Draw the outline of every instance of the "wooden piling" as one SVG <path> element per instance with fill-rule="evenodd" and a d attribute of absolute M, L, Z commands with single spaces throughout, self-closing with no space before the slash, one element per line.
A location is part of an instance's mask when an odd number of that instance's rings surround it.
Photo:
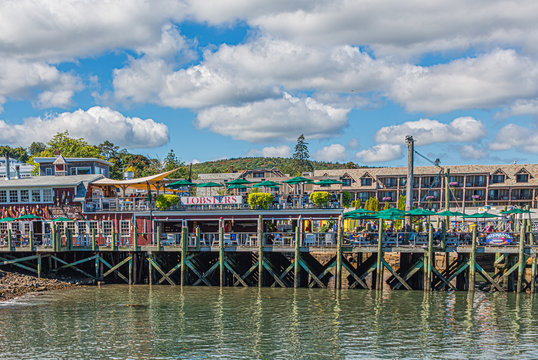
<path fill-rule="evenodd" d="M 152 285 L 153 281 L 153 254 L 151 253 L 149 253 L 149 272 L 148 279 L 149 277 L 149 285 Z"/>
<path fill-rule="evenodd" d="M 94 227 L 92 230 L 91 241 L 92 239 L 92 251 L 97 251 L 96 234 L 96 230 Z"/>
<path fill-rule="evenodd" d="M 71 250 L 72 240 L 72 233 L 71 229 L 69 229 L 67 230 L 66 239 L 66 248 L 65 246 L 66 251 L 70 251 Z"/>
<path fill-rule="evenodd" d="M 29 244 L 30 250 L 32 253 L 35 249 L 35 243 L 34 238 L 33 231 L 34 230 L 30 229 L 29 234 Z"/>
<path fill-rule="evenodd" d="M 186 227 L 182 227 L 181 240 L 181 253 L 180 282 L 180 286 L 182 286 L 186 285 L 186 261 L 188 240 L 188 228 Z"/>
<path fill-rule="evenodd" d="M 257 236 L 258 242 L 258 287 L 262 287 L 263 283 L 263 220 L 262 215 L 259 215 L 258 220 Z"/>
<path fill-rule="evenodd" d="M 37 261 L 37 277 L 40 278 L 41 278 L 42 266 L 42 255 L 40 254 L 38 254 Z"/>
<path fill-rule="evenodd" d="M 533 254 L 532 257 L 531 274 L 530 291 L 531 293 L 535 293 L 536 274 L 537 268 L 537 259 L 536 254 Z M 529 232 L 529 245 L 533 246 L 534 245 L 534 237 L 532 232 L 533 231 Z"/>
<path fill-rule="evenodd" d="M 341 290 L 342 286 L 342 250 L 343 234 L 343 230 L 342 217 L 340 214 L 338 221 L 338 225 L 336 253 L 336 288 Z"/>
<path fill-rule="evenodd" d="M 525 240 L 525 231 L 526 227 L 523 223 L 520 229 L 520 234 L 518 250 L 518 275 L 517 279 L 516 292 L 519 293 L 522 291 L 522 286 L 526 261 L 524 252 Z"/>
<path fill-rule="evenodd" d="M 378 232 L 378 244 L 377 251 L 376 274 L 376 289 L 378 290 L 382 289 L 383 275 L 382 276 L 383 270 L 383 265 L 382 260 L 384 256 L 382 247 L 383 235 L 383 231 L 384 221 L 383 219 L 379 219 Z"/>
<path fill-rule="evenodd" d="M 195 235 L 196 247 L 196 251 L 200 251 L 200 238 L 201 240 L 200 232 L 200 228 L 198 225 L 195 230 Z"/>
<path fill-rule="evenodd" d="M 224 263 L 224 227 L 221 219 L 219 223 L 219 283 L 220 287 L 224 287 L 225 278 L 224 270 L 225 272 Z"/>
<path fill-rule="evenodd" d="M 161 251 L 162 247 L 161 249 L 161 228 L 160 224 L 157 228 L 157 247 L 158 251 Z"/>
<path fill-rule="evenodd" d="M 131 254 L 131 257 L 129 261 L 128 262 L 128 283 L 129 285 L 133 285 L 133 254 Z"/>
<path fill-rule="evenodd" d="M 476 227 L 477 226 L 473 227 L 472 236 L 472 244 L 469 263 L 469 272 L 468 287 L 468 291 L 474 292 L 475 288 L 476 258 L 477 235 L 477 231 Z"/>
<path fill-rule="evenodd" d="M 138 234 L 136 222 L 135 222 L 133 230 L 133 250 L 136 251 L 138 250 Z"/>
<path fill-rule="evenodd" d="M 9 251 L 12 251 L 13 249 L 13 245 L 11 229 L 8 229 L 8 247 Z"/>
<path fill-rule="evenodd" d="M 432 276 L 433 264 L 434 259 L 433 258 L 433 227 L 430 223 L 428 231 L 428 247 L 426 256 L 427 260 L 426 262 L 425 260 L 425 269 L 426 275 L 424 283 L 424 290 L 426 291 L 430 291 L 431 289 Z"/>
<path fill-rule="evenodd" d="M 294 270 L 294 288 L 298 288 L 299 286 L 300 280 L 299 276 L 300 266 L 299 264 L 300 260 L 300 243 L 299 230 L 299 226 L 296 226 L 295 231 L 295 243 Z"/>

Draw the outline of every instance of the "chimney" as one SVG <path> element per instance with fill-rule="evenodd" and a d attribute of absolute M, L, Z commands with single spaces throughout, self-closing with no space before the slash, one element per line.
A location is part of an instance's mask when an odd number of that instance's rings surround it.
<path fill-rule="evenodd" d="M 15 165 L 15 171 L 16 175 L 15 177 L 16 179 L 20 179 L 20 165 Z"/>
<path fill-rule="evenodd" d="M 55 155 L 57 158 L 60 154 L 60 151 L 59 150 L 55 150 L 54 156 Z"/>
<path fill-rule="evenodd" d="M 9 156 L 6 152 L 5 156 L 6 172 L 6 180 L 10 180 L 10 169 L 9 160 Z"/>
<path fill-rule="evenodd" d="M 232 164 L 230 167 L 230 173 L 234 173 L 234 168 Z"/>

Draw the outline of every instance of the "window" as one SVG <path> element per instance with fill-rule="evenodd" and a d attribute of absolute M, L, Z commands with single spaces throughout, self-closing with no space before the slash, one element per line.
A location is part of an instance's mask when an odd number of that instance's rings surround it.
<path fill-rule="evenodd" d="M 0 233 L 2 234 L 6 234 L 8 231 L 8 224 L 7 222 L 4 222 L 0 223 Z"/>
<path fill-rule="evenodd" d="M 78 175 L 91 174 L 91 168 L 89 167 L 72 167 L 70 170 L 71 175 Z"/>
<path fill-rule="evenodd" d="M 363 177 L 365 178 L 361 178 L 361 186 L 368 186 L 372 185 L 372 178 L 368 177 Z"/>
<path fill-rule="evenodd" d="M 121 235 L 130 235 L 130 221 L 128 220 L 121 220 L 120 223 L 120 231 Z"/>
<path fill-rule="evenodd" d="M 86 222 L 82 221 L 78 221 L 80 222 L 77 222 L 77 233 L 80 234 L 85 234 L 87 229 Z"/>
<path fill-rule="evenodd" d="M 255 172 L 254 174 L 253 172 L 253 177 L 256 178 L 262 178 L 264 177 L 264 173 L 262 172 Z"/>
<path fill-rule="evenodd" d="M 9 190 L 9 202 L 14 203 L 15 203 L 19 202 L 18 198 L 18 194 L 17 190 Z"/>
<path fill-rule="evenodd" d="M 50 168 L 46 168 L 45 171 L 46 176 L 52 176 L 53 174 L 52 170 L 54 169 Z"/>
<path fill-rule="evenodd" d="M 29 190 L 21 190 L 20 193 L 20 202 L 25 203 L 29 202 Z"/>
<path fill-rule="evenodd" d="M 505 176 L 501 174 L 499 175 L 493 175 L 492 178 L 492 183 L 503 183 L 505 180 Z"/>
<path fill-rule="evenodd" d="M 516 177 L 516 182 L 519 183 L 528 182 L 528 179 L 529 175 L 527 174 L 517 174 Z"/>
<path fill-rule="evenodd" d="M 347 178 L 342 180 L 343 184 L 343 186 L 351 186 L 351 179 Z"/>
<path fill-rule="evenodd" d="M 112 221 L 103 221 L 102 224 L 103 235 L 106 236 L 112 235 L 113 225 Z"/>
<path fill-rule="evenodd" d="M 52 189 L 44 189 L 42 190 L 43 194 L 43 202 L 52 202 Z"/>
<path fill-rule="evenodd" d="M 69 231 L 70 231 L 72 235 L 75 234 L 75 222 L 73 221 L 69 221 L 67 222 L 66 223 L 66 232 Z"/>
<path fill-rule="evenodd" d="M 0 190 L 0 203 L 7 203 L 7 191 L 5 190 Z"/>
<path fill-rule="evenodd" d="M 37 189 L 35 189 L 31 191 L 32 198 L 32 202 L 37 203 L 41 202 L 41 191 Z"/>
<path fill-rule="evenodd" d="M 88 224 L 88 230 L 91 235 L 94 229 L 97 236 L 98 231 L 98 222 L 96 221 L 90 221 L 86 224 Z"/>

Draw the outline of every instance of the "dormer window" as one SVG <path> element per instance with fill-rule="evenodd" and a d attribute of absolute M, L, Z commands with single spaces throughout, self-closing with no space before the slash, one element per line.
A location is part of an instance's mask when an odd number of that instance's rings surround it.
<path fill-rule="evenodd" d="M 351 186 L 351 179 L 349 178 L 344 178 L 343 180 L 342 178 L 343 186 Z"/>
<path fill-rule="evenodd" d="M 527 183 L 529 179 L 529 174 L 525 173 L 520 173 L 516 175 L 516 182 L 519 183 Z"/>
<path fill-rule="evenodd" d="M 368 177 L 364 177 L 362 178 L 361 179 L 361 186 L 371 186 L 372 184 L 372 178 Z"/>
<path fill-rule="evenodd" d="M 505 181 L 505 175 L 503 174 L 494 174 L 496 175 L 492 175 L 492 183 L 504 183 Z"/>

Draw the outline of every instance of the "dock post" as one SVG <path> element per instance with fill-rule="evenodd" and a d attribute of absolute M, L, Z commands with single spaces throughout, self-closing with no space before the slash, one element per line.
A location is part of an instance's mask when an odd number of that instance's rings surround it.
<path fill-rule="evenodd" d="M 259 259 L 258 268 L 258 286 L 262 288 L 263 280 L 263 227 L 263 222 L 262 215 L 259 215 L 258 220 L 257 236 L 258 240 L 258 261 Z"/>
<path fill-rule="evenodd" d="M 55 223 L 52 227 L 51 242 L 52 240 L 52 248 L 53 252 L 56 252 L 57 250 L 57 229 Z"/>
<path fill-rule="evenodd" d="M 182 286 L 186 285 L 186 262 L 188 239 L 188 228 L 186 227 L 182 227 L 181 240 L 181 253 L 180 282 L 180 286 Z"/>
<path fill-rule="evenodd" d="M 196 251 L 200 251 L 200 238 L 201 240 L 200 232 L 200 228 L 201 227 L 197 226 L 195 231 L 196 247 Z"/>
<path fill-rule="evenodd" d="M 93 227 L 91 236 L 92 242 L 92 251 L 97 251 L 96 234 L 96 229 L 94 228 Z"/>
<path fill-rule="evenodd" d="M 525 242 L 525 233 L 526 227 L 524 223 L 520 228 L 520 234 L 518 252 L 518 259 L 519 263 L 518 270 L 518 275 L 516 288 L 516 292 L 519 293 L 522 291 L 522 286 L 524 274 L 526 263 L 524 252 Z"/>
<path fill-rule="evenodd" d="M 12 251 L 13 249 L 13 245 L 11 229 L 8 229 L 8 247 L 9 251 Z"/>
<path fill-rule="evenodd" d="M 477 227 L 475 226 L 473 227 L 472 236 L 472 244 L 469 263 L 469 272 L 468 287 L 468 291 L 470 291 L 474 292 L 475 288 L 476 257 L 477 235 Z"/>
<path fill-rule="evenodd" d="M 157 250 L 160 251 L 161 251 L 161 228 L 160 224 L 157 228 Z"/>
<path fill-rule="evenodd" d="M 219 222 L 219 283 L 220 287 L 223 287 L 225 278 L 224 273 L 224 225 L 222 219 Z"/>
<path fill-rule="evenodd" d="M 300 267 L 299 263 L 300 259 L 300 246 L 299 242 L 300 238 L 299 230 L 300 226 L 296 226 L 295 229 L 295 244 L 294 271 L 294 288 L 298 288 L 299 286 L 300 280 L 299 275 Z"/>
<path fill-rule="evenodd" d="M 71 250 L 72 240 L 72 233 L 71 229 L 69 229 L 67 230 L 66 243 L 66 251 L 70 251 Z"/>
<path fill-rule="evenodd" d="M 535 293 L 536 272 L 537 268 L 536 254 L 535 252 L 532 256 L 531 276 L 531 280 L 530 284 L 531 286 L 531 290 L 530 288 L 531 293 Z M 533 231 L 529 232 L 529 245 L 534 245 L 534 237 L 532 232 Z"/>
<path fill-rule="evenodd" d="M 99 257 L 98 255 L 95 259 L 94 263 L 95 265 L 95 278 L 97 282 L 100 278 L 99 273 Z"/>
<path fill-rule="evenodd" d="M 133 250 L 136 251 L 137 251 L 138 245 L 138 233 L 136 223 L 134 224 L 133 233 Z"/>
<path fill-rule="evenodd" d="M 382 261 L 383 257 L 382 243 L 383 239 L 383 231 L 384 221 L 383 219 L 379 219 L 378 232 L 378 245 L 377 252 L 376 275 L 376 290 L 378 290 L 382 289 L 382 284 L 383 278 L 382 274 L 383 270 L 383 265 Z"/>
<path fill-rule="evenodd" d="M 134 254 L 130 254 L 131 258 L 129 259 L 128 266 L 128 283 L 129 285 L 133 285 L 133 258 Z"/>
<path fill-rule="evenodd" d="M 113 229 L 112 234 L 112 251 L 117 251 L 118 245 L 118 236 L 119 234 L 115 231 Z"/>
<path fill-rule="evenodd" d="M 431 289 L 432 276 L 433 262 L 434 261 L 433 254 L 433 225 L 431 224 L 429 225 L 428 234 L 428 248 L 427 252 L 426 271 L 426 277 L 424 285 L 424 290 L 426 291 L 430 291 Z"/>
<path fill-rule="evenodd" d="M 30 251 L 32 251 L 33 252 L 35 248 L 34 240 L 33 231 L 34 230 L 30 229 L 29 234 L 29 241 Z"/>
<path fill-rule="evenodd" d="M 342 286 L 342 253 L 343 231 L 343 222 L 342 217 L 340 214 L 338 221 L 338 228 L 336 250 L 337 250 L 336 259 L 336 288 L 341 290 Z"/>
<path fill-rule="evenodd" d="M 153 254 L 150 252 L 148 256 L 150 261 L 149 262 L 149 276 L 148 274 L 149 283 L 150 287 L 153 283 Z"/>
<path fill-rule="evenodd" d="M 38 254 L 37 263 L 37 277 L 40 278 L 41 278 L 42 266 L 42 258 L 41 254 Z"/>

